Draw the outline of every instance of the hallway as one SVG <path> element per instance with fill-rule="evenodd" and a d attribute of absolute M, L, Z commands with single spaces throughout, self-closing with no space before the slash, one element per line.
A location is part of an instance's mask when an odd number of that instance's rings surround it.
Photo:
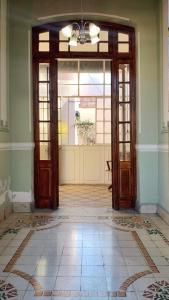
<path fill-rule="evenodd" d="M 169 299 L 169 227 L 157 215 L 140 215 L 123 212 L 112 212 L 111 209 L 60 208 L 57 212 L 48 213 L 18 214 L 13 215 L 0 225 L 0 271 L 1 275 L 0 282 L 0 299 L 13 299 L 22 300 L 40 299 L 75 300 L 128 299 L 132 300 L 151 299 Z"/>
<path fill-rule="evenodd" d="M 98 208 L 111 208 L 112 206 L 112 195 L 111 190 L 108 190 L 108 185 L 93 185 L 89 184 L 91 185 L 63 185 L 59 186 L 59 207 L 65 208 L 67 207 L 71 208 L 72 207 L 79 207 Z"/>

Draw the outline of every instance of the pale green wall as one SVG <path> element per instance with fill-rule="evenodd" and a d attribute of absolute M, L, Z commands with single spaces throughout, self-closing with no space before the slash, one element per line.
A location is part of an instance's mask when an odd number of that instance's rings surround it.
<path fill-rule="evenodd" d="M 165 145 L 166 152 L 162 151 L 159 152 L 158 178 L 159 198 L 159 206 L 163 208 L 167 211 L 169 212 L 169 154 L 167 151 L 169 141 L 168 139 L 168 135 L 167 128 L 164 130 L 163 126 L 165 122 L 165 125 L 167 127 L 166 121 L 167 121 L 164 116 L 165 109 L 167 112 L 168 110 L 168 99 L 165 99 L 165 97 L 168 97 L 168 91 L 164 92 L 166 91 L 163 90 L 164 84 L 162 80 L 163 77 L 165 81 L 165 76 L 164 77 L 163 73 L 165 69 L 163 66 L 163 47 L 165 47 L 165 41 L 167 45 L 167 38 L 166 36 L 165 38 L 166 40 L 162 40 L 164 33 L 162 34 L 161 35 L 159 30 L 159 51 L 158 53 L 160 58 L 159 59 L 159 97 L 158 110 L 159 112 L 158 117 L 159 121 L 158 124 L 159 124 L 158 128 L 159 134 L 159 145 L 160 145 L 164 147 Z M 163 24 L 167 25 L 168 24 L 168 20 L 162 19 L 163 18 L 168 17 L 166 12 L 166 15 L 163 15 L 162 8 L 162 0 L 159 4 L 159 28 L 162 32 L 162 26 L 164 26 Z M 165 64 L 169 65 L 168 64 L 166 56 L 166 60 Z M 167 72 L 166 77 L 167 78 L 168 78 L 168 74 Z M 167 28 L 165 33 L 167 34 Z M 167 68 L 166 71 L 168 71 Z M 167 48 L 166 51 L 167 53 Z"/>
<path fill-rule="evenodd" d="M 3 184 L 6 179 L 7 181 L 10 177 L 10 151 L 2 150 L 0 152 L 0 182 Z M 0 143 L 8 143 L 10 140 L 10 130 L 5 130 L 7 129 L 0 128 Z M 6 60 L 7 66 L 7 79 L 8 77 L 8 53 L 9 49 L 8 44 L 8 37 L 9 39 L 8 31 L 9 27 L 8 26 L 8 22 L 7 25 L 6 31 L 7 37 L 6 35 L 7 42 L 7 62 Z M 7 99 L 4 99 L 8 102 L 9 101 L 8 96 L 8 91 L 7 94 Z M 1 5 L 0 8 L 1 10 Z"/>
<path fill-rule="evenodd" d="M 158 0 L 144 0 L 140 1 L 134 0 L 104 0 L 87 0 L 83 2 L 83 10 L 88 12 L 109 14 L 125 17 L 130 19 L 129 25 L 135 26 L 138 40 L 138 32 L 140 38 L 139 43 L 140 47 L 136 50 L 139 57 L 140 64 L 137 69 L 140 80 L 138 84 L 140 88 L 139 108 L 138 113 L 138 121 L 139 127 L 138 132 L 137 143 L 146 144 L 158 144 L 158 75 L 158 38 Z M 28 30 L 30 30 L 32 24 L 38 24 L 37 17 L 41 17 L 63 13 L 80 12 L 80 0 L 73 1 L 53 0 L 44 1 L 38 0 L 9 0 L 10 8 L 10 81 L 9 85 L 10 91 L 10 107 L 11 129 L 11 142 L 28 142 L 32 141 L 32 133 L 29 129 L 29 110 L 28 87 Z M 141 203 L 156 203 L 158 200 L 158 154 L 140 153 L 138 156 L 138 198 Z M 12 152 L 12 189 L 16 191 L 29 191 L 31 187 L 32 169 L 32 156 L 26 152 L 20 157 L 19 152 Z M 23 161 L 19 164 L 21 157 Z M 46 22 L 50 21 L 46 19 Z"/>
<path fill-rule="evenodd" d="M 30 62 L 29 57 L 29 48 L 31 45 L 30 43 L 28 47 L 28 30 L 32 28 L 30 25 L 31 21 L 29 16 L 31 1 L 10 1 L 10 19 L 9 23 L 10 29 L 10 112 L 11 134 L 11 143 L 28 143 L 33 141 L 33 135 L 32 124 L 29 123 L 32 122 L 32 103 L 30 103 L 29 94 L 29 89 L 28 70 Z M 32 167 L 33 165 L 32 151 L 11 151 L 11 163 L 12 185 L 12 190 L 17 192 L 18 191 L 28 192 L 32 189 L 33 175 Z M 31 95 L 31 102 L 32 100 L 32 93 Z M 31 117 L 30 114 L 30 108 L 31 110 Z"/>
<path fill-rule="evenodd" d="M 12 179 L 12 190 L 15 191 L 24 191 L 28 192 L 33 189 L 32 182 L 32 176 L 33 172 L 32 167 L 32 162 L 33 158 L 32 155 L 32 151 L 28 151 L 30 150 L 26 151 L 12 151 L 12 155 L 11 172 L 13 174 L 15 174 Z M 18 172 L 18 170 L 20 170 L 23 172 Z"/>

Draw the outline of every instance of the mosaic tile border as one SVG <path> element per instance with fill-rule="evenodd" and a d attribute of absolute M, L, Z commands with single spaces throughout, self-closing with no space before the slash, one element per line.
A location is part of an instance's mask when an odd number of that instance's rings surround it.
<path fill-rule="evenodd" d="M 125 280 L 122 284 L 119 289 L 119 293 L 118 296 L 122 297 L 126 297 L 126 293 L 129 286 L 133 283 L 140 278 L 150 274 L 153 274 L 153 271 L 148 270 L 144 270 L 146 271 L 136 273 Z"/>
<path fill-rule="evenodd" d="M 20 245 L 11 259 L 8 263 L 3 271 L 4 272 L 11 272 L 11 271 L 13 267 L 17 261 L 18 259 L 21 255 L 26 246 L 34 233 L 34 230 L 30 230 L 30 231 L 27 235 L 23 240 Z"/>
<path fill-rule="evenodd" d="M 159 235 L 165 243 L 169 246 L 169 241 L 159 228 L 158 227 L 155 229 L 150 229 L 146 231 L 151 235 Z"/>
<path fill-rule="evenodd" d="M 26 273 L 16 269 L 12 270 L 12 269 L 28 243 L 31 238 L 36 231 L 40 231 L 45 230 L 56 227 L 62 224 L 63 222 L 60 222 L 53 225 L 49 224 L 42 228 L 36 228 L 29 231 L 27 235 L 23 240 L 13 256 L 9 262 L 5 267 L 4 272 L 10 272 L 28 281 L 34 288 L 35 296 L 52 296 L 50 295 L 59 296 L 70 297 L 70 295 L 76 297 L 83 296 L 91 297 L 89 296 L 102 297 L 126 297 L 127 288 L 135 281 L 140 278 L 148 274 L 157 273 L 159 272 L 154 262 L 151 258 L 147 250 L 136 231 L 129 229 L 120 228 L 115 226 L 111 224 L 105 223 L 104 224 L 116 230 L 119 230 L 125 232 L 131 232 L 132 235 L 144 257 L 147 262 L 150 269 L 143 272 L 136 273 L 131 276 L 124 281 L 121 285 L 118 291 L 104 292 L 96 291 L 57 291 L 43 290 L 43 286 L 32 276 Z M 70 222 L 64 222 L 64 223 L 72 223 Z M 74 223 L 79 223 L 78 221 Z"/>
<path fill-rule="evenodd" d="M 34 277 L 35 276 L 32 276 L 22 271 L 18 270 L 12 270 L 11 273 L 16 275 L 24 279 L 30 283 L 34 289 L 35 293 L 36 294 L 37 294 L 43 291 L 43 287 L 42 286 Z"/>
<path fill-rule="evenodd" d="M 149 254 L 146 248 L 140 238 L 137 232 L 136 231 L 132 231 L 131 233 L 135 241 L 136 241 L 139 248 L 143 255 L 143 256 L 145 259 L 149 267 L 153 273 L 159 273 L 159 271 L 153 260 Z"/>
<path fill-rule="evenodd" d="M 152 273 L 159 273 L 158 269 L 148 252 L 144 244 L 140 238 L 138 229 L 143 229 L 150 235 L 159 235 L 164 242 L 169 246 L 169 240 L 157 225 L 150 218 L 149 223 L 141 216 L 129 216 L 129 226 L 120 224 L 120 220 L 121 216 L 116 216 L 115 218 L 119 219 L 119 223 L 115 222 L 113 216 L 56 216 L 51 214 L 43 216 L 45 215 L 34 216 L 29 219 L 28 214 L 26 218 L 30 221 L 25 222 L 23 227 L 23 222 L 13 222 L 13 225 L 10 224 L 11 227 L 7 227 L 0 235 L 0 240 L 8 234 L 12 234 L 16 235 L 23 228 L 27 228 L 30 230 L 27 235 L 22 241 L 20 245 L 11 259 L 4 269 L 4 272 L 9 272 L 26 280 L 31 284 L 34 290 L 35 296 L 42 296 L 47 297 L 51 296 L 71 297 L 126 297 L 128 287 L 134 282 L 140 278 Z M 132 235 L 144 257 L 150 269 L 142 272 L 136 273 L 126 279 L 120 286 L 118 291 L 103 292 L 99 291 L 70 291 L 44 290 L 43 286 L 32 276 L 19 270 L 13 269 L 18 258 L 22 255 L 22 251 L 24 250 L 32 236 L 37 231 L 48 230 L 48 229 L 57 227 L 63 223 L 81 223 L 104 224 L 112 228 L 112 229 L 124 232 L 130 232 Z M 156 281 L 145 289 L 143 296 L 148 299 L 154 299 L 155 296 L 158 299 L 169 299 L 169 282 L 163 280 L 159 281 Z M 17 291 L 13 286 L 11 297 L 15 299 Z M 6 286 L 10 287 L 10 285 L 5 281 Z M 17 224 L 17 226 L 12 226 Z"/>
<path fill-rule="evenodd" d="M 149 218 L 150 219 L 146 219 L 145 217 L 138 215 L 134 216 L 118 216 L 112 217 L 113 222 L 114 222 L 118 225 L 122 226 L 123 227 L 128 227 L 130 229 L 143 229 L 156 228 L 156 226 L 153 221 Z"/>
<path fill-rule="evenodd" d="M 34 214 L 32 215 L 25 215 L 25 217 L 20 218 L 18 217 L 14 224 L 14 227 L 17 228 L 26 228 L 35 229 L 40 227 L 43 226 L 47 225 L 56 220 L 56 218 L 55 216 L 50 214 L 51 215 L 44 215 Z"/>

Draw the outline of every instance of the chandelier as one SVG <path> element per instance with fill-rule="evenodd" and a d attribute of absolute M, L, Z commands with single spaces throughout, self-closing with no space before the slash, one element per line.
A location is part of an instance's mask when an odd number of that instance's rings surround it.
<path fill-rule="evenodd" d="M 83 20 L 79 22 L 81 23 L 75 22 L 72 23 L 72 24 L 65 26 L 62 30 L 63 35 L 67 38 L 69 38 L 69 45 L 72 46 L 77 46 L 78 43 L 83 44 L 90 42 L 92 44 L 96 44 L 100 39 L 99 37 L 100 29 L 98 26 L 93 23 L 88 22 L 84 22 Z"/>

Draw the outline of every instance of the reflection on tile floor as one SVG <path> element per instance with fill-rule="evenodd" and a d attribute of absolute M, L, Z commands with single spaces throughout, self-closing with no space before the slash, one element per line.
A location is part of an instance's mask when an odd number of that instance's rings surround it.
<path fill-rule="evenodd" d="M 111 194 L 112 194 L 107 185 L 61 185 L 59 188 L 60 207 L 101 207 L 110 208 L 112 207 Z"/>
<path fill-rule="evenodd" d="M 49 213 L 15 214 L 0 225 L 0 300 L 5 299 L 23 300 L 40 299 L 74 300 L 125 299 L 135 300 L 148 299 L 169 299 L 169 227 L 157 215 L 138 215 L 133 213 L 115 212 L 108 209 L 90 209 L 90 215 L 83 209 L 74 208 L 68 215 L 68 210 L 61 209 L 56 212 Z"/>

